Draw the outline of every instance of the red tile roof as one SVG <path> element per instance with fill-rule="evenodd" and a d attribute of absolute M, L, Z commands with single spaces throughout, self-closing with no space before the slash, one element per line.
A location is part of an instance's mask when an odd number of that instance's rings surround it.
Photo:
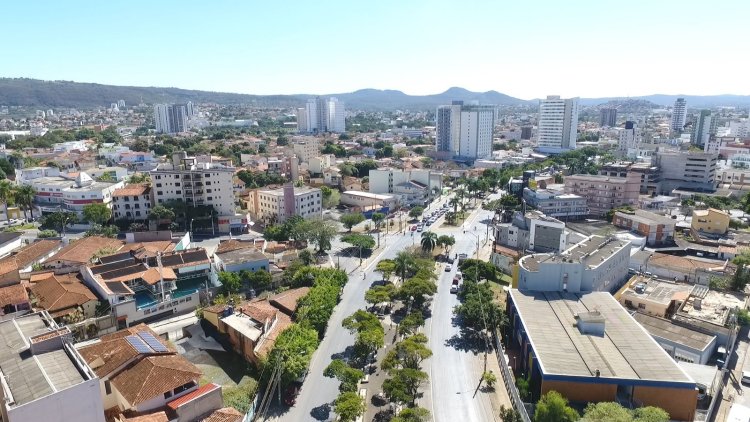
<path fill-rule="evenodd" d="M 0 307 L 3 307 L 7 305 L 17 305 L 29 302 L 28 294 L 24 286 L 20 284 L 17 284 L 9 286 L 0 288 Z"/>
<path fill-rule="evenodd" d="M 180 407 L 185 404 L 204 395 L 221 388 L 221 386 L 213 383 L 209 383 L 183 396 L 171 401 L 167 405 L 168 407 L 176 411 Z"/>
<path fill-rule="evenodd" d="M 181 356 L 177 355 L 159 355 L 142 358 L 137 364 L 128 367 L 112 378 L 112 384 L 128 403 L 134 406 L 162 395 L 167 391 L 171 391 L 192 381 L 196 383 L 202 374 L 201 370 Z"/>
<path fill-rule="evenodd" d="M 207 417 L 201 420 L 201 422 L 239 422 L 243 419 L 243 415 L 238 411 L 231 407 L 226 407 L 215 411 Z"/>
<path fill-rule="evenodd" d="M 116 239 L 96 236 L 90 236 L 72 242 L 63 248 L 50 258 L 49 261 L 65 261 L 73 263 L 82 264 L 89 263 L 93 256 L 102 249 L 111 248 L 118 251 L 124 244 L 124 242 Z"/>
<path fill-rule="evenodd" d="M 148 184 L 132 184 L 116 190 L 112 193 L 112 197 L 138 196 L 148 194 L 151 188 Z"/>

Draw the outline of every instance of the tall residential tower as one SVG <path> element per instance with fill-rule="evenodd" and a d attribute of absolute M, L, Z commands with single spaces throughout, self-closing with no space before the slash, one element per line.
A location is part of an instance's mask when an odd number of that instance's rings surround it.
<path fill-rule="evenodd" d="M 297 109 L 297 121 L 298 131 L 307 133 L 326 132 L 342 133 L 345 132 L 345 104 L 334 97 L 327 99 L 318 97 L 313 99 L 309 99 L 304 108 Z"/>
<path fill-rule="evenodd" d="M 683 129 L 686 122 L 687 113 L 687 109 L 686 102 L 684 98 L 678 98 L 675 102 L 672 113 L 671 126 L 671 130 L 675 132 L 681 132 Z"/>
<path fill-rule="evenodd" d="M 578 115 L 578 98 L 562 99 L 558 96 L 548 96 L 547 98 L 540 101 L 540 107 L 538 127 L 538 149 L 543 152 L 550 152 L 555 153 L 575 149 L 577 137 Z"/>
<path fill-rule="evenodd" d="M 438 107 L 436 117 L 437 124 L 436 133 L 436 144 L 438 152 L 450 153 L 452 157 L 471 159 L 492 157 L 492 147 L 495 107 L 491 105 L 464 105 L 462 101 L 454 101 L 452 104 Z"/>

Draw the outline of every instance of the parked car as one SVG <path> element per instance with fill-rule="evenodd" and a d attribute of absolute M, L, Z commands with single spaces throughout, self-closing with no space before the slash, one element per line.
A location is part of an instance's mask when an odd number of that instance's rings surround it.
<path fill-rule="evenodd" d="M 450 293 L 455 294 L 458 292 L 459 284 L 455 280 L 450 289 Z"/>
<path fill-rule="evenodd" d="M 417 229 L 417 225 L 412 225 L 410 229 L 412 231 L 416 231 Z"/>
<path fill-rule="evenodd" d="M 452 270 L 452 266 L 450 265 L 446 265 L 444 271 L 446 272 L 450 272 Z"/>
<path fill-rule="evenodd" d="M 743 371 L 742 374 L 741 383 L 746 384 L 750 384 L 750 371 Z"/>

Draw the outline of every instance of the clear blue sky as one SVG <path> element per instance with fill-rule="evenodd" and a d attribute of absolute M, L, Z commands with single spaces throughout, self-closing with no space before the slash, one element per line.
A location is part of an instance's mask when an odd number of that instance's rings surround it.
<path fill-rule="evenodd" d="M 162 86 L 258 94 L 339 93 L 365 88 L 398 89 L 410 94 L 433 94 L 457 85 L 475 91 L 494 90 L 529 100 L 551 94 L 588 97 L 661 94 L 750 94 L 750 37 L 747 32 L 750 1 L 635 0 L 628 1 L 576 0 L 417 1 L 413 0 L 200 1 L 134 0 L 97 1 L 11 0 L 3 2 L 0 76 L 144 86 Z"/>

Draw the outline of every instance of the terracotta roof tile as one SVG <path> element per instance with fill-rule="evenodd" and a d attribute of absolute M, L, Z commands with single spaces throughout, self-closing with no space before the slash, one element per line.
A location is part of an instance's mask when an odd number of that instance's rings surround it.
<path fill-rule="evenodd" d="M 216 314 L 221 313 L 229 307 L 229 305 L 225 304 L 217 304 L 209 306 L 203 309 L 203 312 L 218 313 Z"/>
<path fill-rule="evenodd" d="M 189 393 L 167 403 L 167 405 L 170 409 L 175 410 L 187 403 L 200 397 L 217 389 L 221 389 L 221 386 L 213 383 L 208 383 Z"/>
<path fill-rule="evenodd" d="M 125 418 L 120 418 L 119 421 L 122 422 L 168 422 L 169 419 L 164 411 L 160 411 L 155 413 L 144 415 Z"/>
<path fill-rule="evenodd" d="M 152 267 L 145 272 L 140 276 L 144 281 L 150 285 L 153 285 L 157 283 L 161 280 L 162 276 L 164 280 L 175 280 L 178 278 L 172 268 L 167 267 L 163 267 L 163 269 L 161 277 L 158 268 Z"/>
<path fill-rule="evenodd" d="M 66 274 L 64 275 L 53 275 L 46 279 L 39 281 L 31 287 L 31 292 L 36 300 L 36 306 L 53 313 L 77 307 L 91 301 L 99 300 L 93 292 L 77 278 L 76 274 Z"/>
<path fill-rule="evenodd" d="M 127 185 L 122 188 L 115 190 L 112 194 L 113 197 L 136 196 L 144 195 L 149 193 L 151 189 L 150 185 L 146 184 L 130 184 L 132 185 Z"/>
<path fill-rule="evenodd" d="M 236 250 L 256 247 L 253 241 L 246 241 L 235 239 L 228 239 L 230 240 L 221 241 L 217 247 L 214 253 L 216 254 L 220 254 Z"/>
<path fill-rule="evenodd" d="M 289 315 L 293 314 L 296 310 L 299 299 L 305 296 L 310 291 L 310 287 L 300 287 L 302 288 L 291 289 L 270 297 L 270 303 Z"/>
<path fill-rule="evenodd" d="M 158 335 L 145 324 L 140 324 L 112 333 L 101 336 L 99 342 L 80 348 L 79 351 L 82 356 L 100 378 L 107 376 L 123 365 L 139 356 L 139 354 L 125 339 L 126 336 L 133 335 L 143 331 L 147 332 L 158 338 Z M 169 348 L 171 352 L 176 352 L 170 344 L 162 342 Z"/>
<path fill-rule="evenodd" d="M 9 286 L 0 288 L 0 307 L 3 307 L 7 305 L 16 305 L 30 302 L 29 300 L 28 294 L 24 286 L 20 284 L 16 284 Z"/>
<path fill-rule="evenodd" d="M 648 261 L 648 265 L 658 265 L 675 268 L 679 268 L 686 272 L 696 269 L 712 269 L 724 267 L 724 263 L 717 262 L 715 263 L 666 254 L 660 253 L 654 253 Z"/>
<path fill-rule="evenodd" d="M 111 379 L 112 384 L 129 404 L 135 406 L 190 382 L 198 380 L 202 374 L 201 370 L 180 355 L 160 355 L 156 356 L 149 356 L 141 359 L 135 364 L 129 366 Z"/>
<path fill-rule="evenodd" d="M 32 243 L 19 249 L 10 255 L 0 260 L 0 274 L 4 274 L 10 271 L 27 267 L 34 262 L 49 254 L 61 245 L 60 240 L 50 240 L 44 239 Z"/>
<path fill-rule="evenodd" d="M 211 414 L 207 417 L 201 420 L 201 422 L 239 422 L 243 419 L 243 415 L 238 411 L 231 407 L 226 407 L 224 408 L 218 409 Z"/>
<path fill-rule="evenodd" d="M 73 263 L 84 264 L 89 263 L 92 257 L 100 250 L 104 248 L 111 248 L 118 250 L 123 246 L 124 242 L 116 239 L 96 236 L 91 236 L 77 240 L 64 247 L 49 259 L 49 261 L 65 261 Z"/>
<path fill-rule="evenodd" d="M 272 319 L 279 311 L 278 309 L 271 305 L 269 301 L 264 299 L 243 303 L 238 310 L 240 313 L 244 314 L 261 323 L 264 323 L 268 319 Z"/>

